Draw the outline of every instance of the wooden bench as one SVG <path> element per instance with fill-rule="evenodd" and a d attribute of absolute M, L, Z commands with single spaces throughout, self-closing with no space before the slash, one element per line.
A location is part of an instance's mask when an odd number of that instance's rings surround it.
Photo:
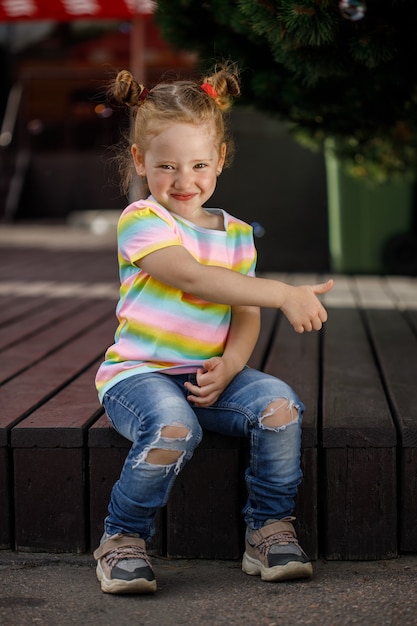
<path fill-rule="evenodd" d="M 417 283 L 416 279 L 338 277 L 336 288 L 325 297 L 330 316 L 323 332 L 297 335 L 279 311 L 263 310 L 262 333 L 250 364 L 282 378 L 291 384 L 307 406 L 303 425 L 302 458 L 304 477 L 296 505 L 297 526 L 301 543 L 312 558 L 343 559 L 380 559 L 417 551 L 416 510 L 417 472 Z M 17 284 L 0 290 L 0 475 L 0 547 L 22 550 L 82 552 L 93 550 L 99 539 L 111 489 L 121 469 L 129 443 L 110 428 L 96 397 L 93 378 L 104 351 L 111 342 L 115 327 L 116 286 L 106 294 L 105 284 L 60 283 L 61 294 L 45 276 L 45 283 Z M 244 470 L 248 452 L 247 441 L 205 433 L 203 442 L 176 481 L 168 506 L 160 512 L 152 551 L 172 557 L 233 559 L 242 555 L 244 530 L 240 512 L 245 499 Z M 303 281 L 303 277 L 287 276 L 288 281 Z"/>

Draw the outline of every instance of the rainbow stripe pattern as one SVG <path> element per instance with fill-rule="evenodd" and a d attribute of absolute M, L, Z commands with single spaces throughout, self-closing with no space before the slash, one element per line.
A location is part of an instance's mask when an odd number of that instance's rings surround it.
<path fill-rule="evenodd" d="M 219 212 L 224 216 L 224 231 L 212 230 L 199 227 L 184 219 L 172 214 L 151 197 L 132 203 L 122 212 L 118 227 L 118 253 L 120 280 L 120 296 L 116 311 L 119 324 L 115 334 L 115 342 L 107 351 L 96 377 L 96 384 L 100 400 L 109 388 L 123 379 L 141 373 L 163 370 L 167 373 L 195 372 L 205 360 L 223 353 L 229 328 L 231 313 L 231 306 L 208 302 L 174 288 L 157 280 L 140 268 L 140 260 L 149 253 L 170 246 L 184 246 L 201 264 L 225 267 L 251 276 L 255 275 L 256 255 L 251 226 L 219 209 L 207 209 Z"/>

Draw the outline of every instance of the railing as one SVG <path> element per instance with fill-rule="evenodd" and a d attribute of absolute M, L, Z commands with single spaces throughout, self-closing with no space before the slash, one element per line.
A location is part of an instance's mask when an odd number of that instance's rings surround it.
<path fill-rule="evenodd" d="M 22 96 L 23 87 L 20 83 L 16 83 L 11 89 L 9 95 L 0 134 L 0 148 L 4 149 L 12 144 Z"/>
<path fill-rule="evenodd" d="M 21 83 L 15 83 L 10 91 L 0 132 L 0 186 L 1 190 L 0 199 L 0 219 L 4 222 L 12 221 L 17 211 L 18 206 L 30 160 L 30 153 L 28 148 L 19 145 L 18 136 L 18 123 L 23 91 L 23 87 Z"/>

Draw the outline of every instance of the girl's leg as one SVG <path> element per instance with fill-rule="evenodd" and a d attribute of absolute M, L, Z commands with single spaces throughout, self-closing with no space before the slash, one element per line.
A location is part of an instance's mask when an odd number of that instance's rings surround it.
<path fill-rule="evenodd" d="M 106 393 L 103 403 L 110 421 L 118 432 L 133 442 L 126 459 L 119 479 L 113 487 L 109 509 L 109 514 L 105 521 L 105 530 L 108 535 L 121 534 L 137 534 L 146 541 L 150 539 L 154 532 L 154 518 L 159 508 L 167 503 L 168 496 L 176 476 L 186 461 L 190 459 L 202 436 L 202 431 L 194 412 L 186 398 L 187 392 L 183 385 L 184 377 L 169 376 L 159 373 L 137 375 L 117 384 Z"/>
<path fill-rule="evenodd" d="M 274 377 L 246 368 L 232 382 L 212 408 L 196 410 L 201 426 L 225 434 L 250 436 L 250 464 L 246 472 L 248 498 L 244 511 L 247 528 L 246 537 L 246 548 L 241 568 L 248 574 L 261 576 L 262 580 L 273 581 L 312 576 L 312 565 L 298 543 L 291 517 L 298 486 L 302 478 L 300 464 L 301 425 L 304 406 L 290 387 Z"/>
<path fill-rule="evenodd" d="M 300 465 L 301 427 L 304 406 L 295 393 L 286 383 L 274 377 L 246 367 L 231 383 L 214 406 L 204 409 L 194 408 L 203 428 L 230 435 L 246 436 L 250 438 L 250 464 L 246 472 L 246 480 L 248 491 L 248 499 L 244 510 L 245 522 L 250 529 L 259 529 L 267 519 L 280 519 L 290 516 L 294 507 L 294 501 L 302 476 Z"/>

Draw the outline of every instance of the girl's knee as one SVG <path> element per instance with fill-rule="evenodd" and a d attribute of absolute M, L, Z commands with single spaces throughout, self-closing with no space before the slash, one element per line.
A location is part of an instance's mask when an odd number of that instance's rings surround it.
<path fill-rule="evenodd" d="M 298 421 L 299 421 L 299 410 L 293 401 L 285 398 L 279 398 L 268 404 L 268 405 L 261 415 L 260 421 L 263 428 L 276 430 L 280 429 Z"/>
<path fill-rule="evenodd" d="M 176 463 L 184 453 L 184 450 L 166 449 L 162 447 L 156 447 L 150 449 L 146 457 L 146 462 L 159 465 L 170 465 Z M 160 438 L 161 442 L 165 440 L 173 445 L 175 441 L 187 441 L 190 435 L 190 430 L 186 426 L 180 425 L 169 425 L 162 428 L 160 432 Z"/>
<path fill-rule="evenodd" d="M 193 429 L 185 424 L 178 423 L 162 426 L 156 438 L 144 453 L 142 460 L 152 465 L 171 465 L 176 464 L 179 469 L 190 450 L 193 451 L 201 439 L 201 427 Z"/>

